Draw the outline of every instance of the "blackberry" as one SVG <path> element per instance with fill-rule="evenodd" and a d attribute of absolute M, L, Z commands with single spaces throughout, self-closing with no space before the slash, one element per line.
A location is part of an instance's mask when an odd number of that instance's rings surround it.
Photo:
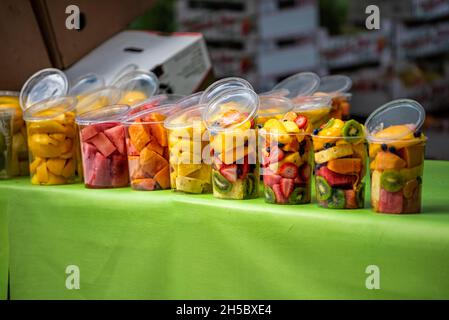
<path fill-rule="evenodd" d="M 381 147 L 383 151 L 387 151 L 388 150 L 388 146 L 386 144 L 382 144 Z"/>
<path fill-rule="evenodd" d="M 418 131 L 414 133 L 414 137 L 417 138 L 421 137 L 422 133 L 421 131 Z"/>
<path fill-rule="evenodd" d="M 314 135 L 318 135 L 319 131 L 319 129 L 314 129 L 313 132 Z"/>
<path fill-rule="evenodd" d="M 392 146 L 389 148 L 389 152 L 390 152 L 394 154 L 395 154 L 397 150 L 396 149 L 396 148 Z"/>
<path fill-rule="evenodd" d="M 282 143 L 278 143 L 278 147 L 280 148 L 284 148 L 285 146 L 286 145 Z"/>

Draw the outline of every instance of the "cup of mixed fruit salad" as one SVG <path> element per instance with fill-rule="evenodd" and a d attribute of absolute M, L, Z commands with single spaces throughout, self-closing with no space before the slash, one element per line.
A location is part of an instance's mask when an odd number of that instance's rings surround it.
<path fill-rule="evenodd" d="M 76 180 L 76 169 L 77 165 L 76 150 L 78 148 L 76 136 L 75 114 L 76 98 L 70 97 L 59 97 L 48 99 L 37 103 L 27 108 L 24 113 L 24 118 L 26 122 L 27 128 L 31 181 L 34 185 L 58 185 L 71 183 Z"/>
<path fill-rule="evenodd" d="M 312 129 L 316 129 L 320 127 L 324 124 L 329 121 L 330 117 L 332 99 L 328 96 L 307 96 L 305 97 L 298 97 L 292 100 L 294 106 L 293 111 L 300 115 L 305 116 L 309 121 L 309 125 Z"/>
<path fill-rule="evenodd" d="M 171 105 L 145 109 L 139 113 L 129 116 L 124 122 L 126 130 L 126 137 L 128 157 L 128 162 L 131 186 L 135 190 L 141 190 L 148 191 L 170 189 L 169 147 L 167 130 L 164 126 L 165 119 L 176 111 L 176 106 Z"/>
<path fill-rule="evenodd" d="M 29 174 L 28 152 L 25 123 L 23 119 L 23 113 L 19 101 L 19 93 L 7 91 L 0 91 L 0 111 L 13 109 L 12 136 L 12 141 L 11 156 L 8 176 L 14 177 L 15 176 L 24 176 Z"/>
<path fill-rule="evenodd" d="M 350 104 L 349 102 L 352 96 L 348 91 L 352 88 L 352 81 L 349 77 L 341 75 L 333 75 L 321 78 L 320 86 L 318 88 L 314 96 L 321 96 L 326 95 L 331 97 L 332 101 L 332 108 L 330 112 L 330 117 L 333 118 L 345 120 L 349 118 L 350 114 Z"/>
<path fill-rule="evenodd" d="M 15 111 L 15 108 L 0 108 L 0 179 L 9 179 L 12 175 L 11 171 L 12 149 L 13 120 Z"/>
<path fill-rule="evenodd" d="M 239 88 L 222 92 L 210 101 L 203 113 L 203 119 L 210 133 L 210 142 L 212 158 L 212 179 L 214 196 L 221 199 L 232 199 L 237 200 L 258 198 L 259 192 L 259 168 L 257 156 L 257 133 L 255 124 L 259 105 L 258 95 L 249 88 Z"/>
<path fill-rule="evenodd" d="M 209 135 L 202 121 L 202 114 L 205 107 L 204 105 L 199 104 L 200 95 L 196 94 L 186 98 L 176 104 L 177 112 L 165 120 L 164 125 L 168 132 L 169 157 L 170 171 L 170 180 L 171 188 L 176 191 L 193 194 L 212 193 L 211 172 L 211 166 L 209 142 Z"/>
<path fill-rule="evenodd" d="M 263 128 L 259 130 L 259 154 L 263 178 L 265 201 L 268 203 L 286 205 L 305 204 L 311 202 L 311 182 L 313 161 L 311 152 L 312 150 L 311 133 L 308 119 L 304 116 L 291 111 L 284 115 L 281 119 L 271 119 L 264 123 Z"/>
<path fill-rule="evenodd" d="M 280 120 L 285 114 L 293 109 L 293 105 L 291 101 L 287 98 L 275 95 L 271 96 L 267 95 L 265 96 L 260 96 L 260 105 L 257 117 L 256 119 L 258 128 L 262 128 L 267 121 L 271 119 L 276 119 Z"/>
<path fill-rule="evenodd" d="M 421 213 L 421 198 L 426 138 L 420 130 L 425 118 L 425 112 L 423 108 L 418 102 L 411 100 L 396 100 L 385 105 L 376 110 L 367 120 L 365 125 L 369 144 L 369 149 L 371 176 L 371 202 L 373 210 L 380 213 L 402 214 Z"/>
<path fill-rule="evenodd" d="M 313 142 L 315 165 L 315 181 L 316 195 L 319 206 L 332 209 L 353 209 L 364 208 L 365 192 L 365 181 L 367 157 L 364 129 L 362 125 L 353 119 L 345 122 L 339 119 L 332 119 L 320 128 L 314 130 L 312 138 Z"/>
<path fill-rule="evenodd" d="M 122 122 L 129 111 L 129 106 L 125 105 L 115 105 L 113 106 L 108 106 L 82 114 L 77 116 L 76 121 L 79 131 L 79 137 L 81 144 L 81 152 L 83 165 L 84 183 L 87 188 L 114 188 L 125 187 L 129 185 L 129 178 L 127 152 L 126 145 L 125 128 Z"/>

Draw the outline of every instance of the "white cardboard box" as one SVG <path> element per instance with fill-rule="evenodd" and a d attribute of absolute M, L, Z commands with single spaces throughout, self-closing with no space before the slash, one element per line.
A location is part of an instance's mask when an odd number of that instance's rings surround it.
<path fill-rule="evenodd" d="M 135 64 L 140 69 L 154 71 L 159 78 L 163 88 L 170 88 L 171 92 L 179 94 L 189 94 L 196 91 L 202 86 L 212 69 L 211 64 L 204 39 L 201 34 L 193 33 L 174 33 L 168 36 L 146 31 L 123 31 L 105 42 L 71 67 L 65 71 L 71 82 L 84 75 L 92 72 L 104 77 L 107 83 L 111 83 L 118 72 L 128 65 Z"/>

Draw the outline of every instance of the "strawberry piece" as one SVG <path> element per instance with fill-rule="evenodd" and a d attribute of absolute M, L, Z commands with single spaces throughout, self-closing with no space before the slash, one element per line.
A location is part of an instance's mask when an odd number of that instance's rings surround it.
<path fill-rule="evenodd" d="M 290 179 L 295 179 L 298 175 L 298 169 L 296 165 L 292 163 L 284 163 L 280 168 L 279 172 L 282 177 Z"/>
<path fill-rule="evenodd" d="M 278 203 L 282 203 L 280 204 L 286 203 L 286 199 L 283 194 L 281 188 L 280 184 L 274 184 L 272 188 L 275 194 L 277 204 Z"/>
<path fill-rule="evenodd" d="M 316 171 L 316 176 L 321 176 L 326 179 L 326 181 L 332 186 L 330 187 L 343 188 L 348 188 L 352 187 L 355 182 L 357 178 L 355 175 L 345 175 L 333 172 L 326 167 L 325 166 Z"/>
<path fill-rule="evenodd" d="M 282 177 L 278 175 L 274 174 L 266 174 L 263 176 L 264 184 L 271 187 L 276 184 L 279 184 L 281 181 Z"/>
<path fill-rule="evenodd" d="M 268 158 L 270 164 L 276 163 L 283 160 L 285 155 L 283 151 L 281 149 L 276 146 L 275 146 L 271 148 L 270 152 L 269 159 Z"/>
<path fill-rule="evenodd" d="M 282 178 L 280 182 L 280 184 L 281 190 L 285 198 L 287 198 L 291 195 L 294 190 L 294 184 L 295 184 L 293 179 L 290 179 Z"/>
<path fill-rule="evenodd" d="M 233 183 L 237 181 L 237 171 L 238 167 L 237 164 L 233 164 L 231 165 L 223 165 L 220 170 L 221 175 L 229 181 L 229 182 Z"/>
<path fill-rule="evenodd" d="M 299 115 L 294 121 L 300 130 L 306 128 L 308 121 L 307 117 L 303 116 L 304 115 Z"/>
<path fill-rule="evenodd" d="M 300 174 L 301 180 L 305 182 L 309 181 L 309 180 L 311 176 L 311 167 L 307 164 L 305 164 L 300 167 Z"/>

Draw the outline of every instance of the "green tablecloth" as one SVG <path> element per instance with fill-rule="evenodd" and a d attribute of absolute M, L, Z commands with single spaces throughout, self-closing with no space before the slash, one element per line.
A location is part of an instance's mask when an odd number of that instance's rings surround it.
<path fill-rule="evenodd" d="M 81 185 L 50 187 L 31 186 L 26 179 L 14 180 L 0 183 L 0 210 L 9 216 L 10 264 L 10 293 L 12 299 L 103 299 L 110 298 L 165 299 L 260 299 L 347 298 L 364 299 L 387 298 L 449 298 L 449 162 L 430 162 L 426 163 L 424 181 L 424 214 L 399 216 L 374 214 L 370 210 L 340 211 L 320 209 L 314 204 L 302 206 L 286 207 L 265 204 L 262 199 L 247 201 L 227 201 L 213 199 L 212 195 L 188 196 L 167 191 L 157 192 L 135 192 L 128 189 L 106 190 L 87 190 Z M 369 265 L 377 265 L 380 271 L 380 290 L 368 290 L 364 284 L 368 275 L 364 272 Z M 70 265 L 77 265 L 80 271 L 80 290 L 68 290 L 65 285 L 67 276 L 66 267 Z M 3 289 L 6 275 L 3 267 L 1 276 Z"/>

